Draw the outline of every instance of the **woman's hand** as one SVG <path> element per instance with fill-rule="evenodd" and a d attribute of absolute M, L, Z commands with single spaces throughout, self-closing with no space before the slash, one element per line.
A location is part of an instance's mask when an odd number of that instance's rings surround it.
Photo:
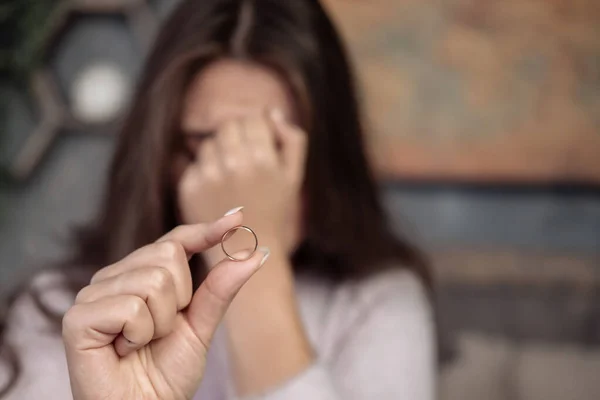
<path fill-rule="evenodd" d="M 233 298 L 242 286 L 266 260 L 268 250 L 257 251 L 253 257 L 244 262 L 223 261 L 216 265 L 196 292 L 192 294 L 192 281 L 188 260 L 191 255 L 205 250 L 217 244 L 225 231 L 242 223 L 242 214 L 238 212 L 210 224 L 191 225 L 178 227 L 153 244 L 141 248 L 120 261 L 97 272 L 89 285 L 78 293 L 75 304 L 66 314 L 63 320 L 63 334 L 73 395 L 75 400 L 118 399 L 188 399 L 193 396 L 202 378 L 205 365 L 205 357 L 214 332 Z"/>
<path fill-rule="evenodd" d="M 289 255 L 299 241 L 300 229 L 300 192 L 304 177 L 306 133 L 285 121 L 278 112 L 268 116 L 260 115 L 226 123 L 217 132 L 214 139 L 203 140 L 198 149 L 196 161 L 187 167 L 179 183 L 179 209 L 184 222 L 197 222 L 210 220 L 221 207 L 244 206 L 244 218 L 256 232 L 261 244 L 267 245 L 271 251 L 270 264 L 257 273 L 240 292 L 228 311 L 225 321 L 231 365 L 237 391 L 240 396 L 264 392 L 283 383 L 307 368 L 313 360 L 313 353 L 301 323 L 295 298 L 293 273 Z M 240 232 L 228 240 L 229 249 L 241 247 L 244 237 Z M 209 265 L 223 256 L 219 249 L 204 254 Z M 270 368 L 257 368 L 259 364 Z"/>
<path fill-rule="evenodd" d="M 280 111 L 276 110 L 267 114 L 226 122 L 217 132 L 213 138 L 204 140 L 198 148 L 196 161 L 187 167 L 179 183 L 179 209 L 184 222 L 194 223 L 212 220 L 223 207 L 244 206 L 246 221 L 256 232 L 262 243 L 270 247 L 281 247 L 282 252 L 289 253 L 298 243 L 300 231 L 300 191 L 304 176 L 306 139 L 306 134 L 295 126 L 287 122 Z"/>

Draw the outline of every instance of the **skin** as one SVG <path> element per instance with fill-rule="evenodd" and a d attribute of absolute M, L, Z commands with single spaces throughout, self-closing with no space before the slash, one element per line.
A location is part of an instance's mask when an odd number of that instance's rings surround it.
<path fill-rule="evenodd" d="M 243 221 L 242 213 L 238 212 L 210 224 L 180 226 L 167 234 L 157 242 L 139 249 L 120 261 L 97 272 L 89 285 L 79 292 L 74 305 L 63 317 L 63 333 L 72 391 L 74 399 L 191 399 L 199 384 L 204 371 L 207 350 L 214 332 L 232 299 L 240 288 L 262 264 L 267 253 L 259 251 L 247 262 L 223 261 L 217 264 L 197 291 L 192 294 L 192 283 L 188 260 L 191 255 L 205 250 L 218 243 L 222 234 Z"/>
<path fill-rule="evenodd" d="M 187 399 L 192 397 L 202 379 L 208 346 L 219 323 L 225 321 L 236 388 L 239 395 L 259 393 L 284 382 L 307 368 L 313 361 L 314 356 L 301 323 L 294 293 L 292 270 L 289 255 L 301 238 L 299 202 L 306 157 L 306 134 L 294 124 L 293 104 L 285 84 L 271 70 L 249 63 L 225 60 L 213 63 L 195 77 L 186 94 L 181 122 L 184 135 L 213 131 L 212 137 L 201 141 L 190 139 L 185 141 L 194 159 L 177 158 L 173 163 L 182 225 L 153 244 L 139 249 L 119 262 L 101 269 L 81 292 L 63 320 L 63 333 L 74 399 Z M 225 259 L 218 245 L 223 232 L 242 223 L 254 229 L 263 248 L 247 261 L 235 262 Z M 189 258 L 196 253 L 202 253 L 208 265 L 213 267 L 204 283 L 193 294 Z M 239 232 L 226 242 L 234 248 L 248 246 Z M 226 209 L 244 206 L 243 211 L 219 218 Z"/>

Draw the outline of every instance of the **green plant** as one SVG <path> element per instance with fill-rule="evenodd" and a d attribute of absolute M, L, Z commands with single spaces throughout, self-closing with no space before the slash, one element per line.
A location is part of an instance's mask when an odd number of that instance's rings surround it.
<path fill-rule="evenodd" d="M 23 91 L 28 90 L 28 82 L 32 72 L 39 64 L 41 60 L 41 49 L 48 29 L 50 25 L 53 9 L 59 4 L 61 0 L 0 0 L 0 85 L 5 88 L 10 87 Z M 6 123 L 8 103 L 12 100 L 7 96 L 0 96 L 0 147 L 3 142 Z M 0 192 L 9 181 L 8 175 L 4 169 L 5 165 L 0 165 Z"/>
<path fill-rule="evenodd" d="M 38 64 L 40 60 L 40 50 L 53 10 L 60 0 L 3 0 L 0 4 L 0 79 L 9 81 L 13 84 L 22 85 L 26 83 L 31 72 Z"/>

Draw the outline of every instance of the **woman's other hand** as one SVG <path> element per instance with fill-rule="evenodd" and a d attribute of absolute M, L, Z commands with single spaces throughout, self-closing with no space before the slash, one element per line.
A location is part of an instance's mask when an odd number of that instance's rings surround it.
<path fill-rule="evenodd" d="M 300 229 L 300 192 L 304 177 L 306 145 L 306 134 L 296 126 L 288 122 L 281 111 L 273 110 L 269 112 L 224 123 L 212 138 L 204 140 L 198 147 L 195 162 L 188 165 L 179 182 L 178 200 L 181 217 L 185 223 L 194 223 L 212 220 L 224 208 L 244 205 L 245 220 L 253 228 L 264 244 L 271 248 L 279 248 L 286 253 L 290 253 L 299 241 Z M 222 253 L 207 253 L 215 256 L 208 261 L 213 263 L 216 257 L 222 257 Z"/>
<path fill-rule="evenodd" d="M 99 399 L 183 399 L 192 397 L 202 379 L 207 351 L 213 335 L 227 308 L 238 291 L 266 260 L 269 250 L 261 250 L 245 262 L 222 261 L 216 265 L 196 292 L 192 294 L 192 280 L 188 261 L 190 256 L 218 244 L 224 232 L 242 223 L 242 213 L 236 212 L 209 224 L 180 226 L 157 241 L 134 252 L 122 260 L 97 272 L 89 285 L 78 293 L 75 304 L 66 314 L 63 320 L 63 334 L 73 395 L 76 400 Z"/>

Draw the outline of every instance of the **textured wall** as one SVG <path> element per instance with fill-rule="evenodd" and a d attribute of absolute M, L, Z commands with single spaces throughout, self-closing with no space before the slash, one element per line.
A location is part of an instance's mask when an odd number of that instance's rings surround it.
<path fill-rule="evenodd" d="M 538 0 L 448 0 L 383 0 L 359 1 L 325 0 L 339 24 L 360 67 L 373 128 L 372 144 L 378 167 L 387 175 L 413 178 L 486 181 L 493 180 L 524 181 L 572 181 L 600 183 L 600 27 L 600 3 L 595 0 L 558 1 Z"/>

